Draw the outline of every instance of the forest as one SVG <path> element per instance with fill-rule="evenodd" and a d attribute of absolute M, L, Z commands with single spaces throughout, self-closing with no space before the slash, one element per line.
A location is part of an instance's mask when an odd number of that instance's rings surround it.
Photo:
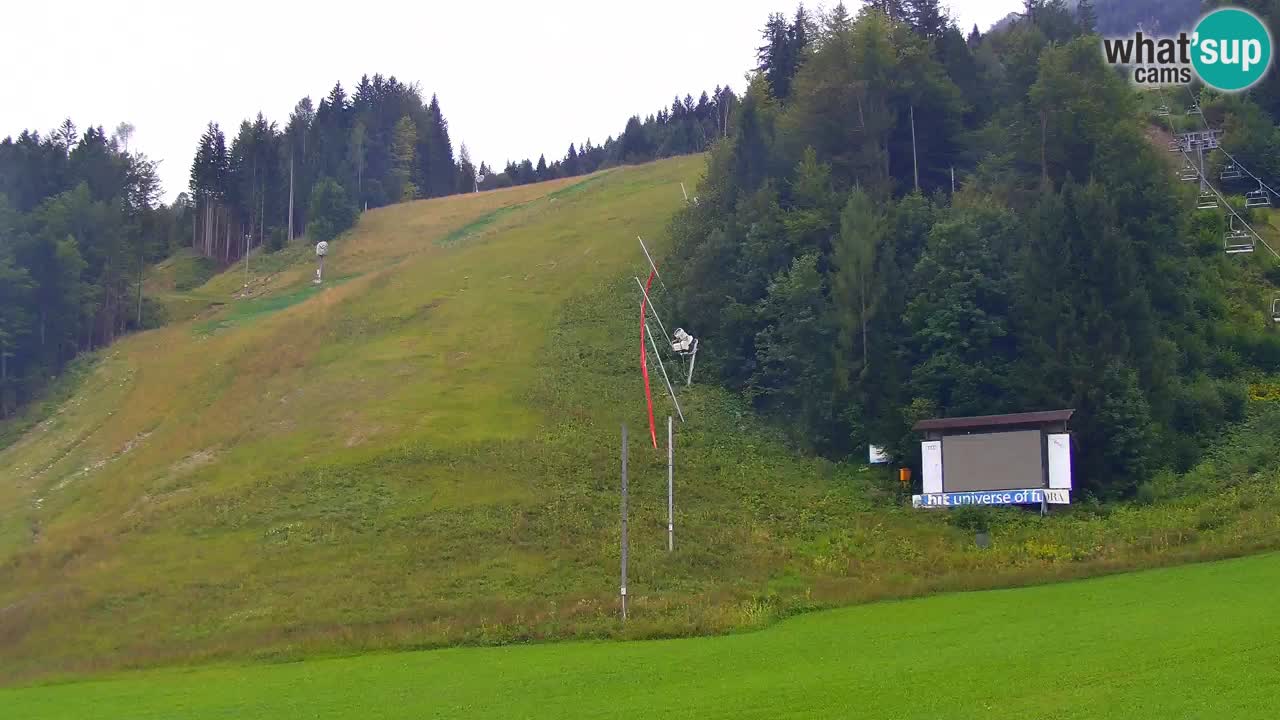
<path fill-rule="evenodd" d="M 102 127 L 89 127 L 81 133 L 69 119 L 47 135 L 29 131 L 0 142 L 0 419 L 28 400 L 80 352 L 104 346 L 123 333 L 160 323 L 156 307 L 142 294 L 142 280 L 147 265 L 168 255 L 184 220 L 183 208 L 162 206 L 155 162 L 127 148 L 133 128 L 123 123 L 109 136 Z"/>
<path fill-rule="evenodd" d="M 729 131 L 736 97 L 727 86 L 694 100 L 689 94 L 643 119 L 631 117 L 620 134 L 597 145 L 588 140 L 555 160 L 508 162 L 502 172 L 474 164 L 464 144 L 455 155 L 447 121 L 435 96 L 425 101 L 419 87 L 377 74 L 363 76 L 349 95 L 339 82 L 316 104 L 307 96 L 298 101 L 283 126 L 261 114 L 242 122 L 232 137 L 211 122 L 197 142 L 188 188 L 171 205 L 164 204 L 154 161 L 128 147 L 134 129 L 124 122 L 109 135 L 99 126 L 80 131 L 70 118 L 52 132 L 27 131 L 0 141 L 0 419 L 34 399 L 78 354 L 100 348 L 122 334 L 163 324 L 163 310 L 142 293 L 147 266 L 187 247 L 224 267 L 253 252 L 273 252 L 305 235 L 310 242 L 331 239 L 353 225 L 361 211 L 401 201 L 486 190 L 593 172 L 601 168 L 702 151 Z"/>
<path fill-rule="evenodd" d="M 1248 375 L 1280 370 L 1280 338 L 1225 299 L 1234 269 L 1223 255 L 1223 214 L 1198 212 L 1178 184 L 1165 148 L 1153 143 L 1139 92 L 1101 60 L 1091 4 L 1028 0 L 1024 12 L 994 32 L 962 34 L 935 0 L 876 0 L 853 18 L 840 4 L 827 14 L 772 15 L 764 29 L 758 71 L 743 96 L 735 134 L 712 148 L 698 203 L 687 207 L 671 222 L 676 256 L 668 260 L 681 321 L 705 342 L 705 366 L 788 429 L 798 444 L 830 457 L 865 456 L 868 443 L 885 446 L 900 463 L 918 464 L 918 442 L 909 427 L 922 418 L 1072 408 L 1077 473 L 1095 498 L 1129 496 L 1157 470 L 1187 470 L 1245 410 Z M 1225 129 L 1222 145 L 1273 182 L 1280 135 L 1271 79 L 1244 95 L 1201 95 L 1206 122 Z M 1254 9 L 1276 22 L 1277 2 L 1255 2 Z"/>
<path fill-rule="evenodd" d="M 132 127 L 78 129 L 71 120 L 47 134 L 29 131 L 0 142 L 0 418 L 33 399 L 79 354 L 165 320 L 141 290 L 147 266 L 184 247 L 222 264 L 298 241 L 328 240 L 351 226 L 363 210 L 401 201 L 517 185 L 679 154 L 709 153 L 698 200 L 672 218 L 675 257 L 669 258 L 678 314 L 705 342 L 704 366 L 791 432 L 797 444 L 831 458 L 859 457 L 872 442 L 910 465 L 919 449 L 909 429 L 918 418 L 1074 407 L 1079 474 L 1096 497 L 1130 496 L 1153 472 L 1188 469 L 1245 412 L 1247 377 L 1280 370 L 1280 339 L 1227 300 L 1233 269 L 1222 255 L 1223 215 L 1196 211 L 1157 142 L 1141 94 L 1102 62 L 1097 32 L 1125 12 L 1151 12 L 1163 24 L 1181 24 L 1185 5 L 1035 0 L 988 32 L 961 32 L 938 0 L 873 0 L 854 15 L 844 7 L 770 15 L 762 33 L 758 64 L 741 96 L 724 86 L 627 121 L 618 136 L 571 145 L 561 157 L 476 165 L 463 144 L 456 154 L 440 101 L 393 77 L 363 76 L 349 94 L 339 82 L 317 103 L 304 96 L 282 125 L 258 113 L 230 137 L 212 122 L 197 142 L 188 191 L 164 205 L 152 160 L 129 149 Z M 1274 72 L 1247 94 L 1220 95 L 1195 87 L 1206 121 L 1223 130 L 1222 145 L 1272 183 L 1280 173 L 1280 82 Z M 1273 22 L 1280 18 L 1277 0 L 1243 2 Z"/>

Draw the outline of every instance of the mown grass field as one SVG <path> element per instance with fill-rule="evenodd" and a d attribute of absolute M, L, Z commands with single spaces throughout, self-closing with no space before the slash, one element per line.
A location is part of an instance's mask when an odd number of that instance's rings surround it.
<path fill-rule="evenodd" d="M 759 632 L 721 637 L 651 641 L 576 643 L 385 654 L 266 666 L 230 666 L 135 673 L 95 682 L 0 691 L 0 704 L 9 716 L 29 720 L 90 717 L 169 718 L 369 718 L 824 718 L 828 717 L 1070 719 L 1101 718 L 1273 718 L 1280 687 L 1280 623 L 1274 622 L 1274 588 L 1280 585 L 1280 555 L 1270 555 L 1026 589 L 945 595 L 817 613 L 786 621 Z"/>
<path fill-rule="evenodd" d="M 689 422 L 677 430 L 677 552 L 665 552 L 665 454 L 647 446 L 636 350 L 637 293 L 633 277 L 647 268 L 634 237 L 642 234 L 661 257 L 667 222 L 703 169 L 702 157 L 686 157 L 537 185 L 372 210 L 332 246 L 323 290 L 312 287 L 313 256 L 303 244 L 250 260 L 249 277 L 237 266 L 187 291 L 201 270 L 172 265 L 153 274 L 152 289 L 173 312 L 174 323 L 105 348 L 48 418 L 23 417 L 0 455 L 0 685 L 91 675 L 128 668 L 225 660 L 269 662 L 362 651 L 573 638 L 658 638 L 759 628 L 801 611 L 944 591 L 1035 583 L 1280 547 L 1280 403 L 1260 399 L 1229 444 L 1190 477 L 1166 477 L 1155 505 L 1077 506 L 1046 519 L 1017 510 L 992 517 L 993 549 L 978 551 L 971 532 L 943 515 L 910 511 L 881 471 L 798 456 L 740 400 L 704 382 L 680 392 Z M 632 429 L 632 622 L 617 622 L 619 425 Z M 1184 499 L 1176 488 L 1198 482 L 1213 493 Z M 657 412 L 671 412 L 656 384 Z"/>

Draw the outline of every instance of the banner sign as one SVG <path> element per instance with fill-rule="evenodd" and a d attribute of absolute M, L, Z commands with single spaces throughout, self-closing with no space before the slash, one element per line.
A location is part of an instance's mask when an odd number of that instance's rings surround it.
<path fill-rule="evenodd" d="M 913 496 L 912 500 L 914 508 L 954 507 L 972 505 L 1038 505 L 1044 502 L 1051 504 L 1070 504 L 1070 490 L 1061 489 L 1027 488 L 1023 489 L 995 491 L 926 494 Z"/>

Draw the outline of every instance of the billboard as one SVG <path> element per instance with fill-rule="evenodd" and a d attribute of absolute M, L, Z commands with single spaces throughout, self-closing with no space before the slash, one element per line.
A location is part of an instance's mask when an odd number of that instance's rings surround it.
<path fill-rule="evenodd" d="M 946 435 L 942 440 L 942 454 L 945 466 L 945 491 L 950 492 L 968 492 L 1010 490 L 1044 486 L 1045 480 L 1042 447 L 1042 432 L 1038 429 Z"/>
<path fill-rule="evenodd" d="M 921 493 L 913 496 L 913 506 L 919 508 L 954 507 L 968 505 L 1012 505 L 1069 504 L 1073 484 L 1071 463 L 1072 437 L 1065 429 L 1065 420 L 1073 410 L 923 421 L 916 426 L 928 433 L 921 445 Z"/>

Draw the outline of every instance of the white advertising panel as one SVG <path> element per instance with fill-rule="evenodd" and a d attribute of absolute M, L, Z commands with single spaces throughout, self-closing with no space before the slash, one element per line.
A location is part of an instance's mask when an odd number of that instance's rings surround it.
<path fill-rule="evenodd" d="M 1060 433 L 1062 434 L 1048 434 L 1047 439 L 1048 449 L 1049 489 L 1071 490 L 1072 486 L 1070 449 L 1070 434 Z"/>
<path fill-rule="evenodd" d="M 942 441 L 925 441 L 921 443 L 922 455 L 922 490 L 925 495 L 943 493 Z"/>

